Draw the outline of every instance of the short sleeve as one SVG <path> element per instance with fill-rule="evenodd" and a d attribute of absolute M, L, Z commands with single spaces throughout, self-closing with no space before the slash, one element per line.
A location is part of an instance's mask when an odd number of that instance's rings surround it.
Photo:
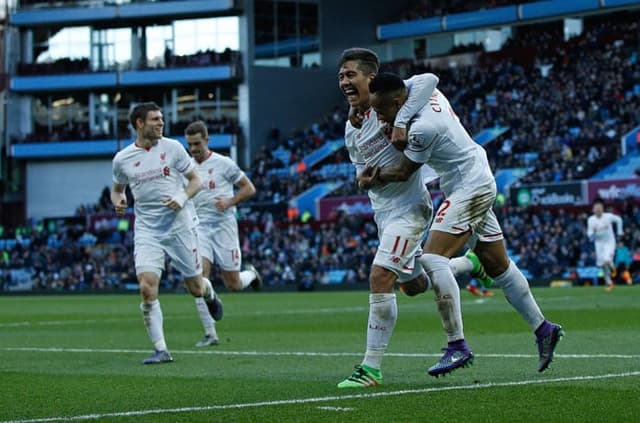
<path fill-rule="evenodd" d="M 123 170 L 122 162 L 117 154 L 112 163 L 113 182 L 120 185 L 128 185 L 128 179 L 126 175 Z"/>

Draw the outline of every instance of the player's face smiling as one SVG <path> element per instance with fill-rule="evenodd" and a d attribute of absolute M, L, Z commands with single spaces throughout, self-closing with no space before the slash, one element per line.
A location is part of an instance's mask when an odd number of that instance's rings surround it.
<path fill-rule="evenodd" d="M 373 75 L 366 76 L 358 67 L 358 61 L 346 61 L 340 69 L 338 75 L 339 87 L 345 96 L 349 104 L 353 107 L 363 108 L 364 107 L 368 108 L 369 94 L 368 83 Z"/>
<path fill-rule="evenodd" d="M 156 141 L 162 138 L 163 128 L 164 125 L 162 112 L 158 111 L 150 111 L 147 115 L 142 129 L 143 137 L 151 141 Z"/>

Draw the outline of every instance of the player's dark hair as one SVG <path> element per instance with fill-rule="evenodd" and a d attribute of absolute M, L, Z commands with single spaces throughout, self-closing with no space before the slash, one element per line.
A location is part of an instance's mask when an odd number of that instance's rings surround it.
<path fill-rule="evenodd" d="M 137 105 L 131 110 L 129 117 L 130 122 L 133 128 L 137 130 L 136 123 L 139 118 L 140 119 L 145 120 L 149 112 L 154 111 L 161 111 L 161 108 L 154 102 L 145 102 Z"/>
<path fill-rule="evenodd" d="M 191 136 L 193 135 L 200 134 L 204 140 L 208 138 L 208 132 L 206 124 L 202 120 L 198 120 L 191 123 L 186 127 L 185 131 L 185 135 Z"/>
<path fill-rule="evenodd" d="M 358 61 L 358 69 L 362 71 L 366 75 L 373 73 L 377 73 L 380 65 L 378 55 L 373 51 L 369 49 L 355 47 L 357 48 L 350 48 L 343 51 L 339 62 L 339 66 L 342 67 L 346 61 Z"/>
<path fill-rule="evenodd" d="M 592 207 L 593 206 L 597 204 L 601 204 L 600 205 L 604 206 L 604 202 L 603 199 L 598 197 L 599 198 L 594 199 L 592 203 Z"/>
<path fill-rule="evenodd" d="M 382 95 L 396 92 L 405 89 L 406 87 L 402 78 L 395 74 L 391 73 L 380 73 L 375 76 L 369 83 L 369 90 L 371 94 L 377 93 Z"/>

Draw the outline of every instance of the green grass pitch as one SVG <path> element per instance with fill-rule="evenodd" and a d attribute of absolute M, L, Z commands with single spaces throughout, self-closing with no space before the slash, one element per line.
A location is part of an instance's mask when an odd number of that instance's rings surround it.
<path fill-rule="evenodd" d="M 600 288 L 537 289 L 533 291 L 546 317 L 563 325 L 567 334 L 560 343 L 549 371 L 537 373 L 537 351 L 531 330 L 496 290 L 496 297 L 480 299 L 462 292 L 466 339 L 477 357 L 473 366 L 439 379 L 429 377 L 425 370 L 439 358 L 445 340 L 431 292 L 412 299 L 398 293 L 399 320 L 383 364 L 384 386 L 369 389 L 337 390 L 336 384 L 349 375 L 364 353 L 368 300 L 367 291 L 296 293 L 222 293 L 226 315 L 218 325 L 221 345 L 202 349 L 193 346 L 203 335 L 192 298 L 187 295 L 161 295 L 166 339 L 176 362 L 146 367 L 140 363 L 152 350 L 142 322 L 137 295 L 51 296 L 22 296 L 0 297 L 0 422 L 112 421 L 117 422 L 427 422 L 636 422 L 640 413 L 640 286 L 622 286 L 609 293 Z"/>

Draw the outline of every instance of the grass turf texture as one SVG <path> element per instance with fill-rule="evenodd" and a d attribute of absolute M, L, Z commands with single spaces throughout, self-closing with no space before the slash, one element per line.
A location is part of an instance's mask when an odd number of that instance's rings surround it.
<path fill-rule="evenodd" d="M 89 416 L 102 421 L 134 422 L 333 421 L 459 421 L 463 422 L 566 421 L 636 421 L 640 407 L 640 287 L 619 287 L 609 294 L 601 288 L 539 289 L 533 291 L 547 317 L 564 325 L 567 333 L 548 372 L 537 374 L 537 351 L 531 331 L 499 293 L 493 298 L 477 299 L 464 291 L 462 295 L 466 337 L 476 357 L 474 366 L 437 380 L 426 375 L 426 369 L 440 357 L 445 341 L 431 292 L 413 299 L 398 294 L 399 320 L 383 365 L 384 385 L 374 389 L 338 390 L 336 386 L 362 358 L 368 309 L 368 292 L 223 294 L 226 316 L 218 325 L 221 345 L 202 349 L 193 346 L 202 335 L 193 300 L 188 295 L 162 295 L 166 339 L 175 363 L 144 367 L 140 362 L 153 351 L 142 323 L 138 296 L 56 296 L 0 297 L 0 421 L 80 421 Z"/>

